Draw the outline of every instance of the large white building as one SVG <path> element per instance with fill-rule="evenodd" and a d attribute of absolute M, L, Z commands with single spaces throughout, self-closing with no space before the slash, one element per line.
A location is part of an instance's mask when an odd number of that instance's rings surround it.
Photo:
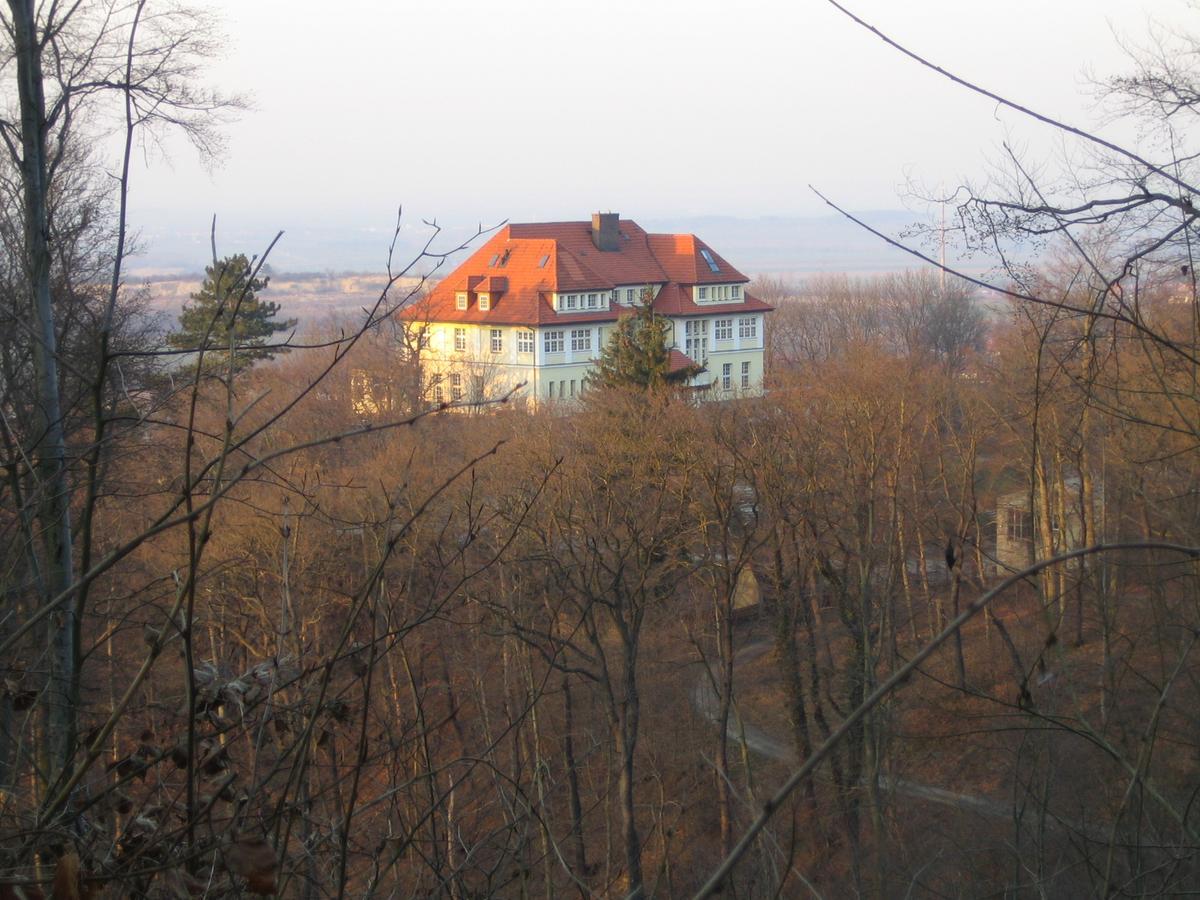
<path fill-rule="evenodd" d="M 515 396 L 537 403 L 568 401 L 580 395 L 589 371 L 620 317 L 631 314 L 645 292 L 652 296 L 654 310 L 669 321 L 673 369 L 698 364 L 706 368 L 690 381 L 701 396 L 719 399 L 762 392 L 765 316 L 772 308 L 746 293 L 747 278 L 698 238 L 689 234 L 649 234 L 635 223 L 613 214 L 595 214 L 591 221 L 507 225 L 445 279 L 425 299 L 402 310 L 402 317 L 425 332 L 422 366 L 430 401 L 479 400 L 501 396 L 524 382 Z"/>

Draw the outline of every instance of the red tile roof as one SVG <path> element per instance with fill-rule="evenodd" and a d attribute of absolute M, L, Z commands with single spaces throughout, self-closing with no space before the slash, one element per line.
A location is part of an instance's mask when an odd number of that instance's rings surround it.
<path fill-rule="evenodd" d="M 673 373 L 688 368 L 698 367 L 698 364 L 685 354 L 677 349 L 672 349 L 669 354 L 668 361 L 668 372 Z"/>
<path fill-rule="evenodd" d="M 735 269 L 707 245 L 692 234 L 647 235 L 653 252 L 662 262 L 670 280 L 690 285 L 701 284 L 725 284 L 745 282 L 747 278 Z M 714 272 L 702 255 L 702 251 L 707 251 L 719 270 Z"/>
<path fill-rule="evenodd" d="M 539 324 L 612 321 L 629 310 L 620 304 L 604 311 L 555 312 L 551 295 L 556 292 L 609 291 L 618 286 L 663 285 L 654 302 L 655 309 L 669 316 L 769 311 L 772 307 L 746 294 L 744 302 L 694 304 L 691 289 L 693 285 L 745 283 L 748 279 L 694 235 L 650 235 L 633 221 L 621 219 L 618 223 L 620 250 L 601 253 L 593 244 L 591 222 L 570 222 L 511 224 L 500 230 L 435 287 L 428 297 L 406 307 L 400 315 L 411 320 L 535 325 Z M 456 310 L 455 294 L 464 291 L 493 293 L 490 310 L 480 311 L 473 297 L 468 310 Z M 712 271 L 702 251 L 707 251 L 719 271 Z"/>
<path fill-rule="evenodd" d="M 478 292 L 485 292 L 491 294 L 500 294 L 507 290 L 508 283 L 507 278 L 500 276 L 485 276 L 477 285 L 474 289 Z"/>

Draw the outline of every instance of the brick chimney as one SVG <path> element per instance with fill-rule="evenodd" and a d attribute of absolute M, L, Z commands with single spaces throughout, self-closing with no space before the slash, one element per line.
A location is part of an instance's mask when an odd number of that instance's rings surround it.
<path fill-rule="evenodd" d="M 592 217 L 592 240 L 597 249 L 603 252 L 620 250 L 619 233 L 619 213 L 594 213 Z"/>

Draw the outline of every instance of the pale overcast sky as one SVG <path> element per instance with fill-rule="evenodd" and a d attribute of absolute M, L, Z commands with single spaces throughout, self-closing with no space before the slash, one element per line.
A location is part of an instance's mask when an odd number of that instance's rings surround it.
<path fill-rule="evenodd" d="M 151 227 L 208 221 L 297 229 L 335 225 L 387 229 L 399 203 L 413 216 L 454 223 L 582 218 L 598 208 L 642 218 L 802 216 L 821 212 L 809 182 L 853 209 L 901 208 L 906 178 L 934 183 L 979 175 L 1001 139 L 1010 136 L 1038 155 L 1053 152 L 1043 132 L 908 61 L 821 0 L 611 0 L 585 3 L 568 0 L 340 0 L 221 0 L 213 3 L 231 40 L 210 74 L 221 87 L 246 93 L 254 106 L 227 130 L 228 151 L 210 172 L 182 145 L 138 177 L 132 204 L 134 220 Z M 1112 74 L 1125 66 L 1117 38 L 1144 40 L 1150 21 L 1200 26 L 1200 14 L 1177 0 L 847 0 L 847 6 L 912 49 L 996 91 L 1073 122 L 1092 122 L 1085 73 Z"/>

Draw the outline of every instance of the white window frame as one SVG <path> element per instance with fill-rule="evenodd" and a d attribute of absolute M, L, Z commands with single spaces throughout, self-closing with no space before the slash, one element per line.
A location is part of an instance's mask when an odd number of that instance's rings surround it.
<path fill-rule="evenodd" d="M 714 341 L 729 341 L 733 339 L 733 318 L 727 319 L 718 319 L 714 321 Z"/>
<path fill-rule="evenodd" d="M 456 292 L 456 309 L 460 311 L 468 310 L 469 300 L 467 292 Z"/>
<path fill-rule="evenodd" d="M 750 361 L 743 361 L 741 364 L 741 387 L 744 389 L 750 389 Z"/>
<path fill-rule="evenodd" d="M 544 345 L 544 352 L 548 354 L 564 352 L 564 340 L 565 332 L 562 330 L 549 330 L 543 333 Z"/>
<path fill-rule="evenodd" d="M 687 319 L 685 323 L 685 353 L 695 362 L 702 363 L 707 359 L 708 351 L 708 319 Z"/>
<path fill-rule="evenodd" d="M 467 339 L 466 335 L 467 329 L 464 327 L 454 327 L 454 348 L 455 352 L 465 352 L 467 348 Z"/>
<path fill-rule="evenodd" d="M 503 352 L 503 330 L 499 328 L 492 328 L 490 332 L 490 348 L 493 353 L 499 353 Z"/>
<path fill-rule="evenodd" d="M 591 329 L 572 329 L 570 339 L 572 352 L 590 351 L 592 348 L 592 334 Z"/>
<path fill-rule="evenodd" d="M 478 306 L 479 310 L 484 311 L 490 310 L 490 295 L 485 293 L 478 294 Z"/>
<path fill-rule="evenodd" d="M 698 300 L 706 300 L 707 296 L 708 288 L 705 286 L 700 286 L 698 289 Z"/>
<path fill-rule="evenodd" d="M 531 353 L 535 352 L 536 342 L 536 333 L 530 330 L 522 329 L 517 331 L 517 349 L 518 353 Z"/>
<path fill-rule="evenodd" d="M 566 308 L 569 310 L 573 310 L 577 308 L 578 296 L 580 295 L 570 294 L 567 298 Z"/>
<path fill-rule="evenodd" d="M 729 391 L 732 389 L 732 363 L 727 362 L 722 364 L 722 371 L 721 375 L 722 383 L 722 390 Z"/>
<path fill-rule="evenodd" d="M 456 402 L 462 400 L 463 393 L 462 390 L 462 378 L 461 373 L 454 372 L 450 374 L 450 388 L 451 400 Z"/>
<path fill-rule="evenodd" d="M 733 299 L 740 299 L 741 285 L 733 285 L 731 288 L 731 294 Z"/>
<path fill-rule="evenodd" d="M 1032 533 L 1032 524 L 1031 517 L 1027 511 L 1014 507 L 1007 507 L 1006 512 L 1005 532 L 1008 541 L 1030 541 Z"/>
<path fill-rule="evenodd" d="M 635 297 L 635 288 L 628 288 L 626 291 L 626 301 L 627 305 L 633 305 Z"/>
<path fill-rule="evenodd" d="M 757 339 L 757 316 L 745 316 L 739 318 L 738 333 L 740 339 Z"/>

